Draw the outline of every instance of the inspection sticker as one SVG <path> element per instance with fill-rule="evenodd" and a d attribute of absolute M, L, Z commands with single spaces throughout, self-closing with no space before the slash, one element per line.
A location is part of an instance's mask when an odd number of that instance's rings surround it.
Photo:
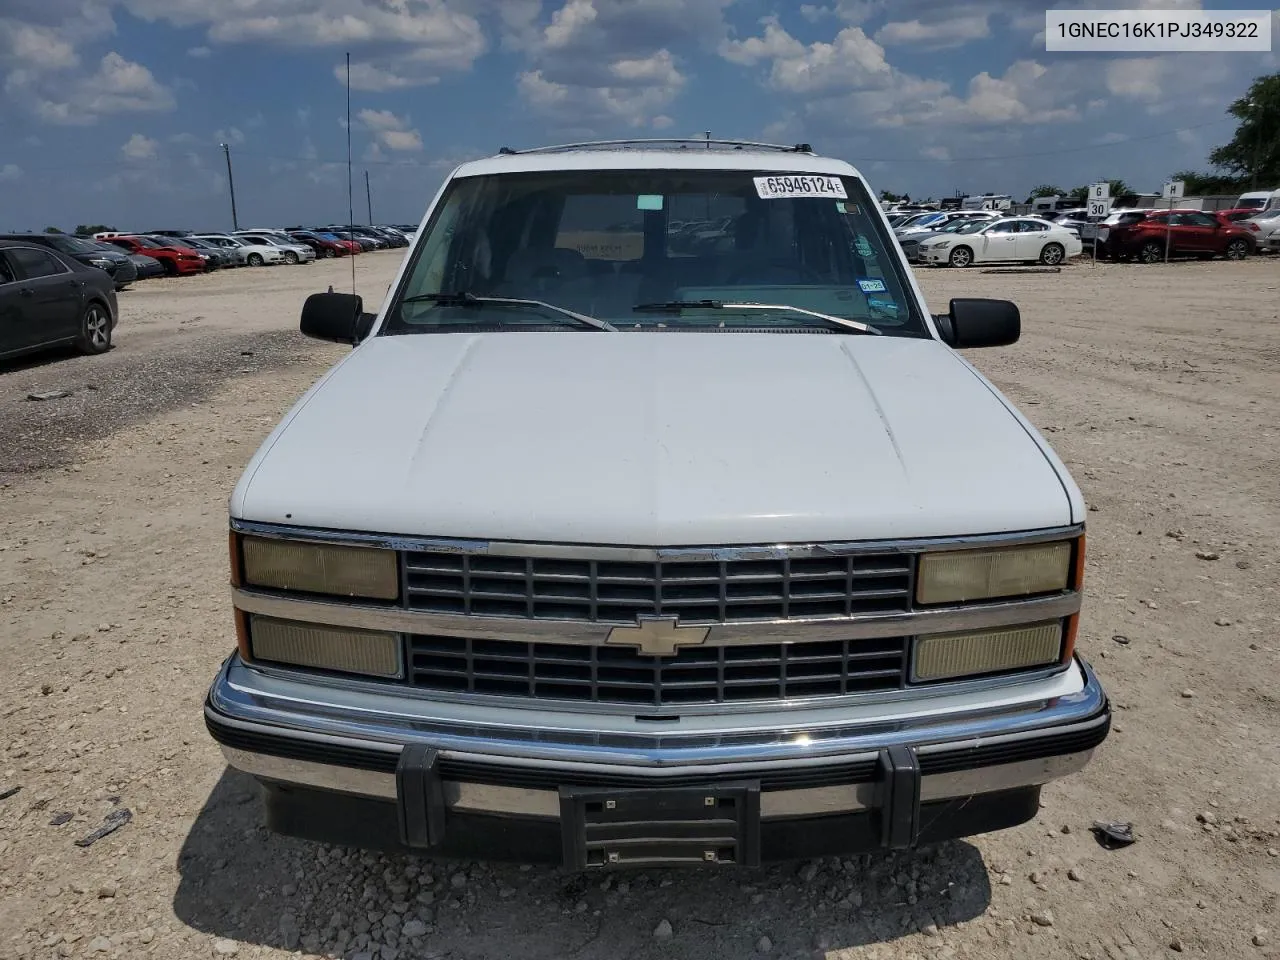
<path fill-rule="evenodd" d="M 753 178 L 760 199 L 804 198 L 810 197 L 847 199 L 847 193 L 840 178 L 824 176 L 767 176 Z"/>
<path fill-rule="evenodd" d="M 886 288 L 883 280 L 877 279 L 857 279 L 857 285 L 863 293 L 885 292 Z"/>

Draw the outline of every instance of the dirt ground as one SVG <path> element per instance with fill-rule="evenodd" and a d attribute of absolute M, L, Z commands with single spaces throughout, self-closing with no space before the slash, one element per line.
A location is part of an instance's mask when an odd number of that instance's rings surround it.
<path fill-rule="evenodd" d="M 0 886 L 0 957 L 413 957 L 629 960 L 648 957 L 1025 958 L 1280 957 L 1280 597 L 1280 260 L 1070 267 L 1056 275 L 1014 276 L 927 269 L 921 279 L 935 311 L 951 296 L 1009 296 L 1023 307 L 1024 340 L 970 357 L 1046 432 L 1090 501 L 1086 615 L 1080 644 L 1116 702 L 1115 730 L 1086 772 L 1046 789 L 1041 817 L 1022 828 L 903 855 L 832 859 L 747 872 L 659 872 L 589 879 L 561 871 L 381 857 L 282 839 L 264 832 L 254 783 L 227 770 L 201 723 L 206 685 L 232 645 L 226 569 L 226 496 L 256 445 L 292 402 L 344 350 L 302 339 L 295 326 L 305 294 L 350 282 L 346 262 L 154 281 L 124 293 L 115 350 L 100 358 L 55 356 L 0 367 Z M 386 252 L 359 258 L 359 283 L 371 304 L 384 295 L 400 257 Z M 1094 819 L 1134 821 L 1138 843 L 1104 851 L 1088 832 Z M 87 848 L 74 843 L 123 808 L 133 818 Z M 70 395 L 37 403 L 27 393 L 57 388 Z"/>

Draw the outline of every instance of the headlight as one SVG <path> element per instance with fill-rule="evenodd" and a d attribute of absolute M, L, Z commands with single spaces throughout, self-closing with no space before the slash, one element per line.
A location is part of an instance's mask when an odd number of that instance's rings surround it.
<path fill-rule="evenodd" d="M 247 585 L 313 593 L 388 600 L 396 599 L 399 594 L 397 553 L 384 549 L 280 540 L 246 536 L 241 539 L 242 580 Z"/>
<path fill-rule="evenodd" d="M 90 260 L 90 264 L 100 269 L 106 270 L 112 266 L 113 261 L 105 258 L 94 258 Z"/>
<path fill-rule="evenodd" d="M 1020 596 L 1064 590 L 1069 585 L 1073 544 L 1071 540 L 1005 548 L 965 550 L 925 554 L 920 558 L 915 599 L 921 604 L 937 604 Z"/>
<path fill-rule="evenodd" d="M 403 671 L 399 634 L 379 631 L 370 631 L 291 621 L 251 615 L 249 622 L 250 646 L 254 661 L 270 661 L 312 668 L 384 677 L 400 677 Z"/>
<path fill-rule="evenodd" d="M 920 636 L 916 642 L 913 681 L 925 682 L 1007 672 L 1057 664 L 1062 658 L 1063 627 L 1061 621 L 1055 621 L 974 632 Z"/>

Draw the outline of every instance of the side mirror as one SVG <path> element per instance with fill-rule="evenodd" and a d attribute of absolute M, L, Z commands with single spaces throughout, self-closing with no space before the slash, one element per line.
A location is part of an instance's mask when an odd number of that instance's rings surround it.
<path fill-rule="evenodd" d="M 956 349 L 990 347 L 1010 345 L 1018 340 L 1020 335 L 1020 312 L 1016 304 L 1005 300 L 978 298 L 958 298 L 950 300 L 949 313 L 945 315 L 935 315 L 934 319 L 944 342 Z"/>
<path fill-rule="evenodd" d="M 362 298 L 353 294 L 330 292 L 313 294 L 305 301 L 301 316 L 300 329 L 303 334 L 321 340 L 355 345 L 367 337 L 376 319 L 376 314 L 364 313 Z"/>

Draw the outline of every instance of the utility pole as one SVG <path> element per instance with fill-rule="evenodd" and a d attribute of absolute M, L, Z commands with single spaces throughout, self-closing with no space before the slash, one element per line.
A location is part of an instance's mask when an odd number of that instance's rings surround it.
<path fill-rule="evenodd" d="M 222 143 L 221 146 L 224 152 L 227 170 L 233 223 L 233 230 L 238 231 L 238 219 L 237 215 L 234 183 L 229 146 L 227 143 Z"/>
<path fill-rule="evenodd" d="M 373 225 L 370 184 L 369 173 L 367 169 L 364 172 L 366 188 L 366 192 L 368 219 L 369 225 Z"/>

